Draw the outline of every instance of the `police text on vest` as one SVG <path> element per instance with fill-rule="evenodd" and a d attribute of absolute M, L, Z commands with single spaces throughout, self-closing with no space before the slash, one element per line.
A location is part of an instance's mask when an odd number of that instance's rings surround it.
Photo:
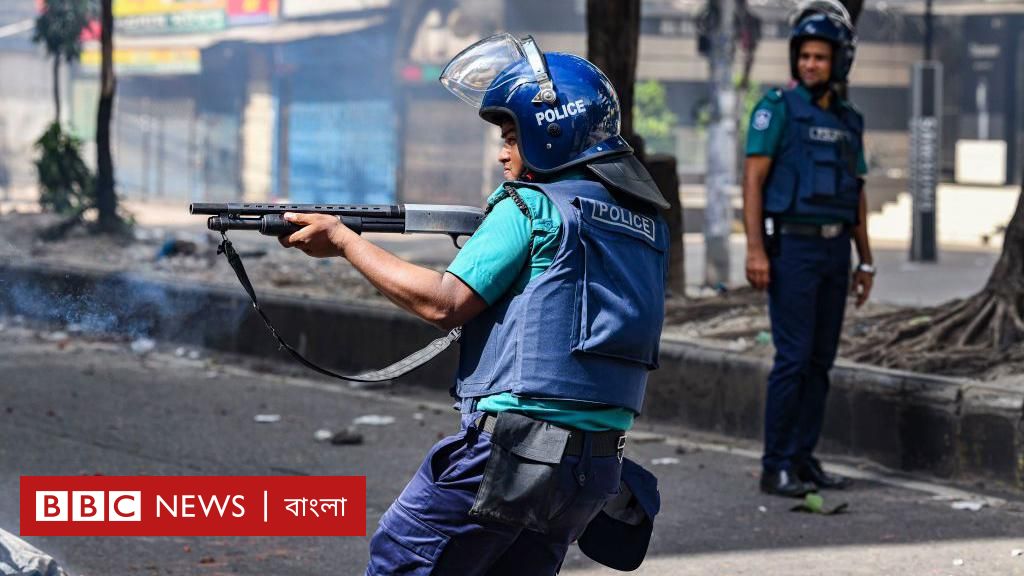
<path fill-rule="evenodd" d="M 602 202 L 597 201 L 593 202 L 592 218 L 605 223 L 630 229 L 635 231 L 655 242 L 655 231 L 654 220 L 649 217 L 637 214 L 622 207 Z"/>

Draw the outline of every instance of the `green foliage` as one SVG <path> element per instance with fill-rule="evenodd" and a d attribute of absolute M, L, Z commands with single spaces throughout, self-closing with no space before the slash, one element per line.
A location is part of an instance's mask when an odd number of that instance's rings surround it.
<path fill-rule="evenodd" d="M 648 80 L 635 85 L 633 118 L 635 131 L 644 138 L 648 153 L 655 152 L 674 153 L 674 139 L 673 132 L 678 120 L 677 116 L 668 108 L 665 88 L 661 83 L 655 80 Z"/>
<path fill-rule="evenodd" d="M 96 0 L 45 0 L 43 12 L 36 19 L 33 41 L 44 45 L 49 56 L 71 62 L 77 59 L 81 52 L 81 33 L 98 14 Z"/>
<path fill-rule="evenodd" d="M 94 206 L 94 177 L 81 158 L 81 141 L 69 133 L 63 131 L 59 123 L 53 122 L 34 145 L 41 155 L 35 162 L 40 188 L 40 203 L 43 209 L 67 216 L 80 217 L 85 211 Z"/>

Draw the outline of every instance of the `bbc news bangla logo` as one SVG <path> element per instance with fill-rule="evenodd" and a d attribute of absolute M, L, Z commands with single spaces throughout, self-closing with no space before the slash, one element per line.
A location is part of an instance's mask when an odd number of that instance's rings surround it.
<path fill-rule="evenodd" d="M 366 536 L 366 478 L 362 476 L 320 476 L 316 477 L 262 476 L 215 477 L 211 476 L 131 476 L 25 477 L 20 482 L 21 519 L 20 534 L 24 536 Z"/>

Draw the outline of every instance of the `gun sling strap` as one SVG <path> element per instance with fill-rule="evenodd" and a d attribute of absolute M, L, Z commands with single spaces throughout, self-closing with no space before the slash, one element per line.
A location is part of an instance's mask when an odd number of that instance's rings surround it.
<path fill-rule="evenodd" d="M 224 254 L 250 299 L 254 308 L 280 346 L 303 365 L 323 375 L 354 383 L 385 383 L 410 372 L 426 363 L 445 350 L 461 337 L 461 327 L 453 329 L 445 336 L 434 340 L 425 347 L 382 369 L 351 375 L 341 374 L 322 367 L 306 358 L 283 339 L 261 307 L 240 257 L 225 234 L 222 232 L 222 241 L 218 248 L 218 254 Z"/>

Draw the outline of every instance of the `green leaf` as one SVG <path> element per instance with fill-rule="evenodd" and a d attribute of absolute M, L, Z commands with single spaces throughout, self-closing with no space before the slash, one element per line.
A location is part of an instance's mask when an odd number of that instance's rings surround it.
<path fill-rule="evenodd" d="M 818 493 L 810 493 L 805 496 L 805 505 L 812 513 L 822 513 L 823 510 L 824 500 Z"/>

